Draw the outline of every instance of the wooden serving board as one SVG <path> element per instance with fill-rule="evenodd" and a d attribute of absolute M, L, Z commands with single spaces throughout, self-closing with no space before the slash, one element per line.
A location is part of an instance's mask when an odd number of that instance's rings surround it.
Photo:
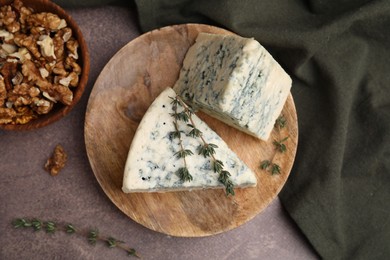
<path fill-rule="evenodd" d="M 258 187 L 237 189 L 235 197 L 226 197 L 223 189 L 154 193 L 140 193 L 126 194 L 121 191 L 124 167 L 131 142 L 139 123 L 149 106 L 162 90 L 174 84 L 178 77 L 181 64 L 188 49 L 193 43 L 199 32 L 207 32 L 221 34 L 231 34 L 231 32 L 211 26 L 193 24 L 166 27 L 144 34 L 124 46 L 107 64 L 96 81 L 88 103 L 85 125 L 85 139 L 87 152 L 93 172 L 105 193 L 116 206 L 132 219 L 150 229 L 173 236 L 192 237 L 208 236 L 230 230 L 247 222 L 263 210 L 278 194 L 290 173 L 296 153 L 298 133 L 296 112 L 292 96 L 289 96 L 282 112 L 289 125 L 278 132 L 275 128 L 268 142 L 258 140 L 226 125 L 204 114 L 200 114 L 201 118 L 224 139 L 232 150 L 256 173 L 258 180 Z M 280 165 L 282 170 L 281 174 L 275 175 L 259 168 L 260 161 L 273 158 L 274 162 Z M 287 147 L 287 153 L 276 153 L 273 141 L 281 139 L 289 135 L 285 143 Z"/>

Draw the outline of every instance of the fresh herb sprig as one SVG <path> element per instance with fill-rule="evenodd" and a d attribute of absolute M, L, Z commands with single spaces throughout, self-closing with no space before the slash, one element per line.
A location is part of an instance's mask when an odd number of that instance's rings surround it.
<path fill-rule="evenodd" d="M 224 170 L 224 166 L 222 161 L 216 159 L 215 154 L 215 149 L 219 147 L 214 144 L 206 142 L 201 131 L 197 128 L 193 119 L 192 116 L 194 113 L 192 109 L 177 95 L 173 100 L 174 104 L 179 104 L 184 110 L 180 113 L 174 113 L 177 114 L 185 113 L 186 115 L 175 116 L 175 120 L 177 118 L 187 123 L 187 126 L 191 128 L 191 131 L 187 134 L 194 138 L 199 138 L 202 143 L 197 149 L 199 155 L 203 155 L 205 158 L 210 157 L 212 160 L 212 168 L 214 172 L 219 174 L 218 180 L 225 186 L 225 191 L 227 196 L 230 195 L 234 196 L 235 194 L 234 189 L 234 185 L 230 178 L 231 174 L 228 171 Z"/>
<path fill-rule="evenodd" d="M 194 179 L 193 178 L 188 169 L 187 164 L 186 157 L 194 154 L 193 153 L 192 151 L 184 148 L 182 136 L 182 132 L 179 130 L 178 121 L 181 121 L 188 122 L 189 118 L 187 114 L 184 109 L 182 112 L 178 112 L 178 107 L 183 105 L 179 102 L 177 98 L 171 98 L 172 100 L 171 105 L 172 103 L 172 108 L 174 112 L 170 115 L 175 119 L 173 123 L 175 128 L 175 131 L 171 132 L 170 135 L 175 138 L 178 138 L 179 140 L 180 151 L 176 152 L 175 155 L 178 158 L 182 158 L 184 166 L 179 168 L 176 172 L 176 173 L 182 181 L 191 181 Z"/>
<path fill-rule="evenodd" d="M 126 246 L 123 241 L 118 240 L 112 237 L 106 237 L 99 234 L 98 230 L 94 229 L 90 230 L 84 230 L 76 228 L 73 224 L 68 223 L 68 224 L 57 223 L 53 221 L 45 221 L 35 218 L 31 219 L 23 218 L 16 218 L 12 223 L 13 227 L 18 229 L 25 228 L 31 228 L 35 231 L 45 230 L 47 234 L 48 233 L 52 234 L 58 231 L 64 232 L 70 235 L 75 234 L 86 237 L 89 244 L 94 245 L 99 241 L 104 243 L 110 248 L 119 248 L 123 250 L 130 256 L 140 258 L 135 249 L 130 247 Z"/>
<path fill-rule="evenodd" d="M 281 167 L 277 164 L 273 162 L 273 160 L 276 154 L 276 152 L 284 153 L 287 151 L 287 147 L 285 143 L 288 140 L 289 136 L 288 136 L 279 140 L 279 141 L 275 140 L 274 139 L 273 144 L 275 148 L 275 154 L 273 155 L 271 160 L 265 160 L 261 161 L 260 165 L 260 169 L 264 170 L 268 170 L 272 175 L 276 175 L 281 173 Z M 287 126 L 287 122 L 286 118 L 282 115 L 278 117 L 278 118 L 275 122 L 274 128 L 275 127 L 278 131 L 280 136 L 280 134 L 282 129 L 286 127 Z"/>

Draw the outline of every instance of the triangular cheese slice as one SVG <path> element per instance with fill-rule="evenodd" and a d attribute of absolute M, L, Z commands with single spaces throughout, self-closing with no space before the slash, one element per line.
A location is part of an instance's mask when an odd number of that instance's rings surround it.
<path fill-rule="evenodd" d="M 203 143 L 199 138 L 195 138 L 182 134 L 182 142 L 184 149 L 188 149 L 192 151 L 193 155 L 185 157 L 188 171 L 193 177 L 193 181 L 182 181 L 177 174 L 177 170 L 184 165 L 183 158 L 179 158 L 174 154 L 180 150 L 179 139 L 173 138 L 171 133 L 175 131 L 172 103 L 172 98 L 176 98 L 176 94 L 172 88 L 166 88 L 155 100 L 148 109 L 140 123 L 132 141 L 125 166 L 123 184 L 122 190 L 127 193 L 134 192 L 157 192 L 214 188 L 224 188 L 224 186 L 218 179 L 218 173 L 214 173 L 210 157 L 204 158 L 204 156 L 198 154 L 198 146 Z M 215 150 L 215 158 L 223 162 L 224 168 L 231 174 L 230 178 L 236 187 L 256 186 L 257 181 L 256 176 L 237 156 L 234 152 L 230 150 L 225 142 L 197 116 L 193 113 L 192 118 L 197 128 L 202 132 L 206 142 L 214 144 L 218 146 Z M 191 129 L 184 121 L 178 121 L 179 129 L 187 134 Z"/>

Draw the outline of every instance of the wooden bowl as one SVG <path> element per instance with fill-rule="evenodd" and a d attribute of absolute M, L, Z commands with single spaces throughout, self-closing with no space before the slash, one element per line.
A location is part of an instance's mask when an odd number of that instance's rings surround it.
<path fill-rule="evenodd" d="M 73 102 L 69 105 L 64 105 L 60 103 L 56 103 L 51 111 L 47 114 L 41 115 L 25 124 L 0 124 L 0 129 L 9 130 L 32 130 L 46 126 L 60 119 L 69 113 L 78 102 L 80 99 L 84 91 L 87 84 L 90 66 L 89 53 L 87 46 L 80 29 L 76 23 L 68 13 L 60 7 L 49 0 L 22 0 L 23 4 L 34 9 L 34 12 L 48 12 L 56 14 L 61 18 L 66 20 L 67 24 L 72 30 L 72 34 L 77 40 L 79 44 L 79 56 L 78 63 L 82 69 L 78 86 L 72 89 L 73 93 Z M 0 6 L 9 5 L 14 1 L 12 0 L 0 0 Z"/>

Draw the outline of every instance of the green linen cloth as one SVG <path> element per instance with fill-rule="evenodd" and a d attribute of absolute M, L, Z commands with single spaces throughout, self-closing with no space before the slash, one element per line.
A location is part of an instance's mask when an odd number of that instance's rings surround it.
<path fill-rule="evenodd" d="M 56 3 L 57 4 L 62 7 L 68 7 L 72 8 L 79 7 L 87 7 L 103 5 L 108 4 L 117 4 L 124 3 L 127 1 L 125 0 L 53 0 L 52 2 Z"/>
<path fill-rule="evenodd" d="M 279 196 L 284 206 L 322 258 L 327 259 L 390 259 L 390 0 L 371 1 L 365 0 L 295 0 L 258 1 L 254 0 L 201 0 L 197 1 L 183 0 L 136 0 L 141 28 L 144 32 L 164 26 L 183 23 L 204 23 L 223 27 L 246 37 L 254 37 L 265 47 L 293 78 L 292 94 L 297 108 L 299 128 L 299 141 L 297 155 L 293 169 L 287 183 Z M 98 4 L 115 2 L 108 0 L 89 0 L 87 4 Z M 58 1 L 62 5 L 80 5 L 80 1 Z"/>
<path fill-rule="evenodd" d="M 290 178 L 280 194 L 280 198 L 284 206 L 322 258 L 327 259 L 390 259 L 390 1 L 344 0 L 333 1 L 313 0 L 298 1 L 284 0 L 263 1 L 249 0 L 201 0 L 197 1 L 181 0 L 137 0 L 141 28 L 145 31 L 169 25 L 183 23 L 205 23 L 223 27 L 246 37 L 254 37 L 265 47 L 293 78 L 292 94 L 297 108 L 299 127 L 299 142 L 296 160 Z"/>

